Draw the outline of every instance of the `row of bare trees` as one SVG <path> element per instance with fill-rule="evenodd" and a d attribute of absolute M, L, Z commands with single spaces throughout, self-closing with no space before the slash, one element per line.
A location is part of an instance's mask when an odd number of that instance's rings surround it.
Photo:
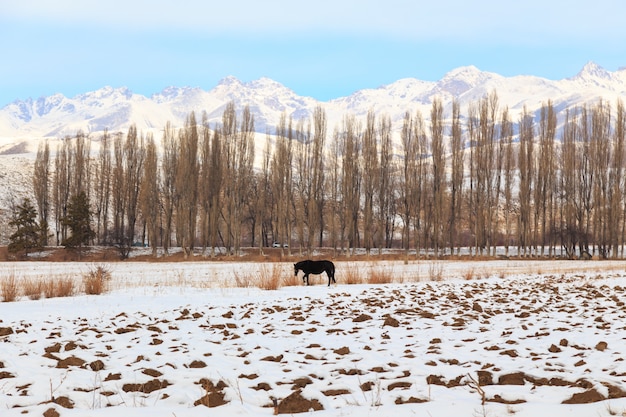
<path fill-rule="evenodd" d="M 457 254 L 465 247 L 474 255 L 495 254 L 496 246 L 504 246 L 507 255 L 513 247 L 524 256 L 575 256 L 585 252 L 606 257 L 622 256 L 626 235 L 626 119 L 622 102 L 612 105 L 603 101 L 565 110 L 561 121 L 551 101 L 544 104 L 536 115 L 525 109 L 515 120 L 494 92 L 468 105 L 463 117 L 460 104 L 454 100 L 447 115 L 440 98 L 433 101 L 428 122 L 420 112 L 406 112 L 401 125 L 393 127 L 389 116 L 369 112 L 363 121 L 347 114 L 330 134 L 324 109 L 317 106 L 310 120 L 296 120 L 283 114 L 273 135 L 267 134 L 263 154 L 255 159 L 255 122 L 248 106 L 238 111 L 232 102 L 225 107 L 221 123 L 210 126 L 205 113 L 199 123 L 192 112 L 180 130 L 166 124 L 159 144 L 151 134 L 141 135 L 133 125 L 126 134 L 105 134 L 93 142 L 81 133 L 61 141 L 52 160 L 47 142 L 40 147 L 34 166 L 33 183 L 40 224 L 53 226 L 57 244 L 66 238 L 68 232 L 62 221 L 71 196 L 85 192 L 92 208 L 96 243 L 117 245 L 125 257 L 136 242 L 149 244 L 155 254 L 158 248 L 181 247 L 187 257 L 197 248 L 209 249 L 214 256 L 220 246 L 230 254 L 238 253 L 242 246 L 267 247 L 276 241 L 304 252 L 326 245 L 349 256 L 359 247 L 369 252 L 394 246 L 418 253 Z"/>

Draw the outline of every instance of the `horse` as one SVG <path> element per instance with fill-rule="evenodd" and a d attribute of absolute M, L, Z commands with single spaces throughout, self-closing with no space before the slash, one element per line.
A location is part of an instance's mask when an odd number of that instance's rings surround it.
<path fill-rule="evenodd" d="M 337 283 L 334 276 L 335 270 L 334 264 L 330 261 L 326 260 L 315 261 L 311 260 L 305 260 L 294 264 L 295 274 L 296 277 L 301 269 L 304 273 L 303 280 L 304 285 L 309 285 L 309 274 L 321 274 L 324 272 L 326 272 L 328 279 L 328 286 L 330 286 L 331 282 Z"/>

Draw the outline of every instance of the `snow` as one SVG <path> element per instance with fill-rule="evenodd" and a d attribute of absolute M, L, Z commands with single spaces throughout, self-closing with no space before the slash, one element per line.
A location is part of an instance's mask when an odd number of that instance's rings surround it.
<path fill-rule="evenodd" d="M 293 275 L 293 263 L 205 262 L 201 261 L 181 263 L 154 262 L 84 263 L 20 262 L 0 264 L 0 282 L 11 276 L 18 280 L 72 277 L 78 286 L 84 274 L 101 265 L 111 272 L 110 292 L 102 294 L 0 303 L 0 358 L 0 412 L 1 416 L 41 415 L 52 407 L 62 416 L 221 416 L 273 415 L 272 397 L 279 403 L 297 391 L 306 400 L 317 400 L 323 411 L 302 410 L 306 416 L 409 416 L 510 415 L 521 416 L 566 415 L 571 417 L 621 415 L 626 411 L 626 399 L 618 397 L 626 391 L 625 315 L 626 277 L 623 261 L 499 261 L 485 262 L 336 262 L 338 284 L 327 288 L 324 277 L 311 280 L 316 286 L 284 286 L 275 291 L 236 287 L 236 276 L 252 276 L 267 268 L 278 268 L 283 278 Z M 375 270 L 392 271 L 395 283 L 377 285 L 341 283 L 350 269 L 364 276 Z M 606 400 L 585 404 L 562 404 L 574 395 L 594 390 Z M 210 402 L 223 395 L 224 404 L 209 409 L 193 403 L 211 393 Z M 514 403 L 482 402 L 481 389 L 487 400 L 498 398 Z M 73 405 L 70 410 L 50 400 Z M 401 404 L 411 399 L 424 402 Z"/>
<path fill-rule="evenodd" d="M 169 120 L 175 128 L 184 126 L 186 116 L 193 110 L 198 116 L 205 110 L 211 125 L 221 121 L 224 106 L 232 99 L 239 110 L 248 104 L 254 111 L 256 131 L 262 136 L 274 130 L 282 115 L 310 115 L 316 107 L 321 106 L 326 110 L 329 129 L 340 126 L 346 114 L 353 114 L 358 118 L 364 118 L 371 109 L 380 115 L 388 115 L 396 123 L 402 120 L 405 112 L 420 111 L 428 122 L 432 99 L 439 96 L 445 109 L 450 109 L 452 100 L 456 100 L 464 107 L 497 90 L 500 105 L 508 107 L 514 120 L 518 117 L 525 105 L 530 112 L 536 112 L 548 99 L 564 108 L 594 103 L 600 98 L 613 105 L 626 93 L 626 71 L 608 71 L 590 61 L 577 75 L 561 80 L 552 80 L 526 75 L 506 77 L 470 66 L 453 69 L 438 81 L 425 81 L 412 78 L 405 78 L 379 88 L 358 90 L 349 96 L 336 98 L 327 102 L 320 102 L 310 97 L 301 96 L 278 82 L 265 78 L 243 82 L 232 76 L 225 77 L 213 89 L 206 91 L 196 87 L 169 87 L 149 97 L 134 93 L 125 87 L 106 87 L 69 98 L 59 94 L 37 99 L 17 100 L 0 109 L 0 136 L 25 138 L 74 136 L 79 129 L 88 134 L 99 134 L 107 127 L 109 132 L 126 132 L 131 124 L 135 124 L 140 132 L 157 134 Z"/>

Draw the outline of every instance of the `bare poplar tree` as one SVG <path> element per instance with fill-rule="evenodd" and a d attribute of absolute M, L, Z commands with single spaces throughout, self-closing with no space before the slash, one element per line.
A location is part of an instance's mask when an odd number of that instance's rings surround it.
<path fill-rule="evenodd" d="M 71 184 L 73 164 L 72 159 L 73 153 L 71 149 L 71 140 L 67 136 L 57 148 L 55 159 L 55 165 L 53 185 L 53 202 L 55 214 L 56 242 L 57 246 L 63 241 L 66 240 L 68 228 L 66 223 L 62 221 L 67 215 L 67 206 L 70 198 Z"/>
<path fill-rule="evenodd" d="M 360 241 L 358 224 L 359 220 L 361 191 L 361 177 L 362 173 L 359 167 L 360 152 L 359 147 L 361 139 L 360 129 L 354 116 L 350 115 L 344 117 L 344 130 L 342 160 L 342 191 L 343 217 L 346 222 L 346 233 L 347 245 L 341 245 L 346 247 L 346 256 L 353 254 Z"/>
<path fill-rule="evenodd" d="M 555 177 L 554 144 L 556 132 L 556 115 L 551 100 L 542 105 L 540 114 L 539 133 L 539 143 L 537 159 L 537 166 L 535 179 L 534 198 L 535 252 L 543 256 L 545 252 L 545 246 L 548 245 L 549 249 L 549 255 L 552 255 L 553 242 L 549 236 L 549 229 L 552 221 L 553 196 Z M 541 250 L 537 250 L 538 244 L 541 244 Z"/>
<path fill-rule="evenodd" d="M 148 134 L 146 138 L 145 160 L 141 183 L 140 200 L 140 207 L 142 215 L 146 223 L 149 244 L 152 249 L 152 255 L 156 257 L 159 240 L 159 225 L 158 221 L 160 208 L 159 191 L 158 150 L 152 134 Z"/>
<path fill-rule="evenodd" d="M 162 243 L 164 251 L 167 255 L 171 243 L 174 209 L 176 205 L 176 192 L 175 183 L 179 154 L 179 150 L 176 141 L 175 132 L 170 122 L 167 122 L 163 133 L 163 155 L 161 163 L 161 190 L 164 220 L 163 218 L 163 236 Z"/>
<path fill-rule="evenodd" d="M 277 130 L 276 143 L 271 163 L 271 188 L 275 207 L 274 216 L 275 229 L 276 231 L 275 240 L 281 244 L 281 250 L 284 250 L 284 244 L 289 244 L 290 240 L 291 222 L 291 204 L 292 197 L 291 193 L 292 169 L 292 139 L 290 141 L 285 112 L 281 116 Z M 290 244 L 288 249 L 290 252 Z"/>
<path fill-rule="evenodd" d="M 312 249 L 310 245 L 313 239 L 314 231 L 314 226 L 309 222 L 317 217 L 309 213 L 314 203 L 310 203 L 313 198 L 313 148 L 311 144 L 311 140 L 310 123 L 305 128 L 303 119 L 297 121 L 293 134 L 296 145 L 295 154 L 295 163 L 297 167 L 295 174 L 295 180 L 294 187 L 295 193 L 294 210 L 296 221 L 296 233 L 298 238 L 301 254 L 304 249 L 307 253 Z"/>
<path fill-rule="evenodd" d="M 217 126 L 212 133 L 209 127 L 206 112 L 203 115 L 203 128 L 201 152 L 200 158 L 201 164 L 199 178 L 199 196 L 201 209 L 201 218 L 200 223 L 202 244 L 204 251 L 209 246 L 211 257 L 217 256 L 217 243 L 218 239 L 221 195 L 223 175 L 222 174 L 222 154 L 221 131 Z"/>
<path fill-rule="evenodd" d="M 145 158 L 145 148 L 143 136 L 139 137 L 136 126 L 133 124 L 129 128 L 123 150 L 124 175 L 125 193 L 126 191 L 125 202 L 126 206 L 125 211 L 127 218 L 124 243 L 128 245 L 133 245 L 135 238 L 135 228 L 138 216 L 138 205 L 143 166 Z"/>
<path fill-rule="evenodd" d="M 235 208 L 237 213 L 235 227 L 235 252 L 238 253 L 242 245 L 243 230 L 243 226 L 250 218 L 250 211 L 249 207 L 252 202 L 250 197 L 254 179 L 254 174 L 253 170 L 255 153 L 254 142 L 255 129 L 254 124 L 254 117 L 250 110 L 249 106 L 245 106 L 242 112 L 240 129 L 237 137 L 238 147 L 237 151 L 236 182 L 236 206 Z"/>
<path fill-rule="evenodd" d="M 513 184 L 515 168 L 515 157 L 513 147 L 513 126 L 508 112 L 508 108 L 505 107 L 502 112 L 500 127 L 501 132 L 500 139 L 503 145 L 503 153 L 501 157 L 503 164 L 503 174 L 504 178 L 503 191 L 504 202 L 503 213 L 505 224 L 505 234 L 504 238 L 505 256 L 509 257 L 509 252 L 510 240 L 512 236 L 512 228 L 511 217 L 514 213 L 513 202 Z"/>
<path fill-rule="evenodd" d="M 327 121 L 325 112 L 321 106 L 316 106 L 313 113 L 313 140 L 312 144 L 313 148 L 312 158 L 312 197 L 309 203 L 311 206 L 309 210 L 310 219 L 309 223 L 312 227 L 312 231 L 309 242 L 309 249 L 313 244 L 314 233 L 317 232 L 318 236 L 318 247 L 323 245 L 325 194 L 324 196 L 325 181 L 324 153 L 327 130 Z"/>
<path fill-rule="evenodd" d="M 621 225 L 621 227 L 615 227 L 611 228 L 612 232 L 613 256 L 614 258 L 618 256 L 623 257 L 624 240 L 626 224 L 626 205 L 624 201 L 626 194 L 624 188 L 626 184 L 625 172 L 626 166 L 626 116 L 623 102 L 621 99 L 616 102 L 616 112 L 614 124 L 613 138 L 614 148 L 612 165 L 611 190 L 610 200 L 612 205 L 612 211 L 613 217 L 610 221 L 612 225 Z"/>
<path fill-rule="evenodd" d="M 176 233 L 179 244 L 182 248 L 185 259 L 193 255 L 197 219 L 198 199 L 198 174 L 199 170 L 198 149 L 199 137 L 195 113 L 192 111 L 187 118 L 184 129 L 179 132 L 178 153 L 174 183 L 174 187 L 176 191 Z"/>
<path fill-rule="evenodd" d="M 519 124 L 520 146 L 518 162 L 519 172 L 519 185 L 518 198 L 520 209 L 518 220 L 518 239 L 519 253 L 525 256 L 530 255 L 530 248 L 532 244 L 531 227 L 531 223 L 532 215 L 531 210 L 532 194 L 532 187 L 534 167 L 533 145 L 534 139 L 534 125 L 532 116 L 525 106 Z"/>
<path fill-rule="evenodd" d="M 340 157 L 342 150 L 342 136 L 337 127 L 335 127 L 332 140 L 330 144 L 330 153 L 328 163 L 326 167 L 328 175 L 329 211 L 330 222 L 329 229 L 329 234 L 330 244 L 333 249 L 335 256 L 340 242 L 343 246 L 343 236 L 345 232 L 341 200 L 341 161 Z"/>
<path fill-rule="evenodd" d="M 380 255 L 383 247 L 387 248 L 391 247 L 395 230 L 396 208 L 396 173 L 393 158 L 392 125 L 390 117 L 387 114 L 379 119 L 380 144 L 379 161 L 378 166 L 379 170 L 378 175 L 379 180 L 378 189 L 378 206 L 377 233 L 375 237 Z"/>
<path fill-rule="evenodd" d="M 448 218 L 449 236 L 449 241 L 451 254 L 454 253 L 455 248 L 457 248 L 457 254 L 460 250 L 460 243 L 458 240 L 458 230 L 461 219 L 463 195 L 464 173 L 464 147 L 465 145 L 462 130 L 459 101 L 453 99 L 452 106 L 451 143 L 451 170 L 450 193 L 450 205 Z"/>
<path fill-rule="evenodd" d="M 416 137 L 413 133 L 414 128 L 413 123 L 413 119 L 407 110 L 404 116 L 401 134 L 402 158 L 401 175 L 399 179 L 399 197 L 401 208 L 400 213 L 403 223 L 402 246 L 405 252 L 405 262 L 408 262 L 408 255 L 410 247 L 410 234 L 414 208 L 415 210 L 414 201 L 415 183 L 417 180 L 417 170 L 418 146 Z"/>
<path fill-rule="evenodd" d="M 600 256 L 604 259 L 610 257 L 611 241 L 609 229 L 614 226 L 609 223 L 612 217 L 609 197 L 610 187 L 610 169 L 612 157 L 611 144 L 610 107 L 601 100 L 591 110 L 591 141 L 590 145 L 593 176 L 593 197 L 594 203 L 593 226 L 594 248 L 598 250 Z"/>
<path fill-rule="evenodd" d="M 50 207 L 50 153 L 48 141 L 47 140 L 39 144 L 34 166 L 33 179 L 33 191 L 38 208 L 39 224 L 41 240 L 41 246 L 48 246 L 48 233 L 49 227 L 48 223 Z"/>
<path fill-rule="evenodd" d="M 577 194 L 577 167 L 578 155 L 576 139 L 577 135 L 576 114 L 571 114 L 569 109 L 567 109 L 563 126 L 562 143 L 560 156 L 559 197 L 560 238 L 562 247 L 565 251 L 567 257 L 571 259 L 575 256 L 576 246 L 578 242 L 580 234 L 578 221 L 579 217 Z"/>
<path fill-rule="evenodd" d="M 108 242 L 109 205 L 110 207 L 111 189 L 112 159 L 111 156 L 111 140 L 108 131 L 105 130 L 100 141 L 100 147 L 97 161 L 95 165 L 94 198 L 94 202 L 95 208 L 94 212 L 96 219 L 96 235 L 98 240 L 101 244 Z"/>
<path fill-rule="evenodd" d="M 363 149 L 362 153 L 363 165 L 362 169 L 363 175 L 363 197 L 364 201 L 363 206 L 363 243 L 368 256 L 374 243 L 374 237 L 377 232 L 376 228 L 377 224 L 374 220 L 374 210 L 375 196 L 379 194 L 378 190 L 380 186 L 380 178 L 378 175 L 378 137 L 376 129 L 376 118 L 374 113 L 371 109 L 367 115 L 366 127 L 363 136 Z"/>
<path fill-rule="evenodd" d="M 248 106 L 243 109 L 240 126 L 237 125 L 237 117 L 234 102 L 229 102 L 226 107 L 222 117 L 222 131 L 224 143 L 224 160 L 225 164 L 224 189 L 225 204 L 223 205 L 224 217 L 226 224 L 226 248 L 231 255 L 240 251 L 243 226 L 247 214 L 245 210 L 249 200 L 249 194 L 252 177 L 252 170 L 254 158 L 254 148 L 253 144 L 254 134 L 254 118 Z"/>
<path fill-rule="evenodd" d="M 442 238 L 445 232 L 444 227 L 443 217 L 446 210 L 444 204 L 444 196 L 446 192 L 445 163 L 444 124 L 443 105 L 439 98 L 434 98 L 431 109 L 431 154 L 432 200 L 432 239 L 435 256 L 437 258 L 443 245 Z"/>
<path fill-rule="evenodd" d="M 576 170 L 578 175 L 577 190 L 577 203 L 579 208 L 578 213 L 578 217 L 581 230 L 579 244 L 581 256 L 584 253 L 591 254 L 590 241 L 592 229 L 593 193 L 593 177 L 594 173 L 592 160 L 591 147 L 592 136 L 590 116 L 587 108 L 585 104 L 581 109 L 577 122 L 577 127 L 575 131 L 577 135 L 577 139 L 580 143 L 581 150 L 579 154 L 578 164 Z"/>

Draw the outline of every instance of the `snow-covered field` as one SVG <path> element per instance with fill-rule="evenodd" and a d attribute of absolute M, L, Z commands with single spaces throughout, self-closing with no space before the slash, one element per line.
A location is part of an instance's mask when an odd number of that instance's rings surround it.
<path fill-rule="evenodd" d="M 264 268 L 265 264 L 204 262 L 172 263 L 129 262 L 105 264 L 112 274 L 111 289 L 106 295 L 0 302 L 0 416 L 44 415 L 77 416 L 223 416 L 293 414 L 300 412 L 317 416 L 540 416 L 567 415 L 571 417 L 626 415 L 626 275 L 624 262 L 500 261 L 483 262 L 375 262 L 337 262 L 337 285 L 327 288 L 325 278 L 312 279 L 316 286 L 287 286 L 274 291 L 236 287 L 235 280 Z M 0 264 L 0 281 L 12 276 L 18 280 L 74 277 L 79 282 L 95 265 L 84 263 L 21 262 Z M 341 283 L 348 269 L 363 274 L 381 268 L 393 273 L 396 283 L 380 285 Z M 285 278 L 293 273 L 292 263 L 277 264 Z"/>

